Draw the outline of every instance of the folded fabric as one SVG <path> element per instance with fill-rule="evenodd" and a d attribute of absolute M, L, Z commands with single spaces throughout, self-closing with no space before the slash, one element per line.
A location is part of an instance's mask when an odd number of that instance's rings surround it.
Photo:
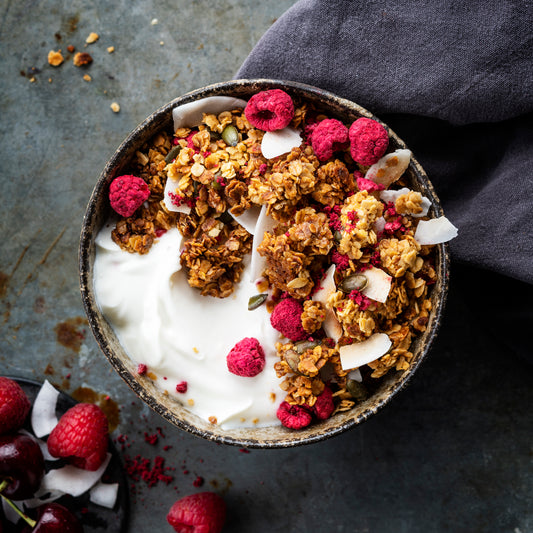
<path fill-rule="evenodd" d="M 494 271 L 533 284 L 533 50 L 533 10 L 522 2 L 488 0 L 481 2 L 396 1 L 392 2 L 333 0 L 300 0 L 267 31 L 236 74 L 236 78 L 270 78 L 295 81 L 317 86 L 354 101 L 367 108 L 385 122 L 406 142 L 429 175 L 443 204 L 446 216 L 459 228 L 459 236 L 451 242 L 452 258 L 456 261 Z"/>

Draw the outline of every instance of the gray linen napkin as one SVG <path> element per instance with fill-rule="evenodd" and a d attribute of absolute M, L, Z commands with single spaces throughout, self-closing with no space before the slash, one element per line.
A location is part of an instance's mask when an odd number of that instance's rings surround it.
<path fill-rule="evenodd" d="M 395 1 L 301 0 L 285 13 L 264 35 L 236 74 L 236 78 L 275 78 L 301 82 L 317 86 L 354 101 L 367 108 L 388 124 L 408 145 L 427 172 L 443 204 L 446 216 L 459 228 L 459 236 L 451 242 L 452 260 L 533 284 L 533 31 L 533 6 L 530 2 L 491 0 L 475 1 L 399 0 Z"/>

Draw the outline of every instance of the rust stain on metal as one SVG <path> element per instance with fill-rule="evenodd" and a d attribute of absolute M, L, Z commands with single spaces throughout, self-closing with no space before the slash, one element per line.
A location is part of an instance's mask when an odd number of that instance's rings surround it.
<path fill-rule="evenodd" d="M 80 317 L 75 317 L 59 323 L 55 327 L 54 329 L 56 333 L 57 342 L 79 354 L 82 343 L 85 338 L 85 328 L 88 324 L 87 319 Z"/>

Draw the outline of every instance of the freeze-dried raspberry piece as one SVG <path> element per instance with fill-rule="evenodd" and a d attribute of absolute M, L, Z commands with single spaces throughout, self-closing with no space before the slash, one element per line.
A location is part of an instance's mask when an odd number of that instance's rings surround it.
<path fill-rule="evenodd" d="M 238 342 L 231 350 L 227 356 L 227 366 L 229 371 L 236 375 L 244 377 L 253 377 L 259 374 L 263 369 L 265 365 L 265 355 L 262 346 L 256 338 L 248 337 Z"/>
<path fill-rule="evenodd" d="M 334 405 L 332 392 L 330 388 L 326 386 L 321 394 L 317 398 L 315 403 L 312 408 L 313 412 L 318 419 L 324 420 L 330 417 L 333 412 L 335 407 Z"/>
<path fill-rule="evenodd" d="M 318 159 L 324 161 L 332 157 L 334 152 L 346 148 L 348 141 L 348 129 L 341 121 L 334 119 L 324 119 L 314 129 L 311 138 L 312 147 Z"/>
<path fill-rule="evenodd" d="M 289 125 L 294 115 L 294 105 L 290 96 L 284 91 L 280 89 L 273 89 L 271 90 L 261 91 L 250 98 L 245 109 L 245 115 L 248 121 L 252 126 L 265 131 L 273 131 L 282 129 Z"/>
<path fill-rule="evenodd" d="M 303 310 L 302 304 L 295 299 L 290 297 L 288 297 L 279 302 L 274 309 L 270 317 L 271 325 L 286 337 L 292 341 L 297 341 L 304 340 L 308 335 L 304 329 L 301 321 L 301 317 Z"/>
<path fill-rule="evenodd" d="M 353 160 L 363 165 L 371 165 L 377 162 L 384 154 L 387 149 L 389 141 L 386 129 L 380 124 L 374 120 L 369 119 L 365 117 L 361 117 L 351 124 L 349 131 L 349 137 L 351 145 L 350 152 Z"/>
<path fill-rule="evenodd" d="M 312 415 L 305 407 L 297 405 L 292 405 L 285 401 L 280 404 L 280 405 L 277 411 L 277 417 L 285 427 L 292 429 L 301 429 L 309 425 L 312 420 Z"/>
<path fill-rule="evenodd" d="M 385 189 L 384 185 L 376 183 L 373 181 L 363 177 L 357 177 L 356 180 L 357 186 L 360 191 L 366 191 L 371 192 L 384 190 Z"/>
<path fill-rule="evenodd" d="M 120 216 L 129 217 L 147 200 L 150 195 L 150 191 L 148 185 L 141 178 L 131 175 L 123 175 L 114 179 L 110 186 L 109 197 L 111 206 Z"/>

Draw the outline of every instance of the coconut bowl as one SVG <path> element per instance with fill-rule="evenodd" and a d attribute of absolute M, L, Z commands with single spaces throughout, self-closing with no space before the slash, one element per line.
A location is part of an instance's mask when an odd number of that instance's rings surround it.
<path fill-rule="evenodd" d="M 282 448 L 319 442 L 354 428 L 385 407 L 405 387 L 427 355 L 438 331 L 444 310 L 449 278 L 449 252 L 447 243 L 436 245 L 435 268 L 438 278 L 431 291 L 432 308 L 426 330 L 414 339 L 411 349 L 413 356 L 409 368 L 403 371 L 391 371 L 383 377 L 377 390 L 367 399 L 355 405 L 351 410 L 338 413 L 326 420 L 299 430 L 292 430 L 281 426 L 248 428 L 225 430 L 198 417 L 173 397 L 165 394 L 149 379 L 137 374 L 137 365 L 129 358 L 100 309 L 95 296 L 94 283 L 95 237 L 110 215 L 108 192 L 111 181 L 122 173 L 137 150 L 157 132 L 171 126 L 173 107 L 211 96 L 231 96 L 247 100 L 258 91 L 276 88 L 281 88 L 292 96 L 301 97 L 327 112 L 330 117 L 337 117 L 348 123 L 360 117 L 367 117 L 382 122 L 370 112 L 357 104 L 315 87 L 289 81 L 254 79 L 223 82 L 195 90 L 177 98 L 155 111 L 130 133 L 108 161 L 97 181 L 88 203 L 82 226 L 79 253 L 79 269 L 81 294 L 88 321 L 99 347 L 114 369 L 140 399 L 162 417 L 179 428 L 200 437 L 216 442 L 250 448 Z M 429 179 L 413 153 L 406 175 L 411 189 L 419 191 L 431 200 L 430 217 L 443 216 L 441 204 Z M 404 142 L 384 124 L 389 133 L 390 149 L 407 148 Z"/>

